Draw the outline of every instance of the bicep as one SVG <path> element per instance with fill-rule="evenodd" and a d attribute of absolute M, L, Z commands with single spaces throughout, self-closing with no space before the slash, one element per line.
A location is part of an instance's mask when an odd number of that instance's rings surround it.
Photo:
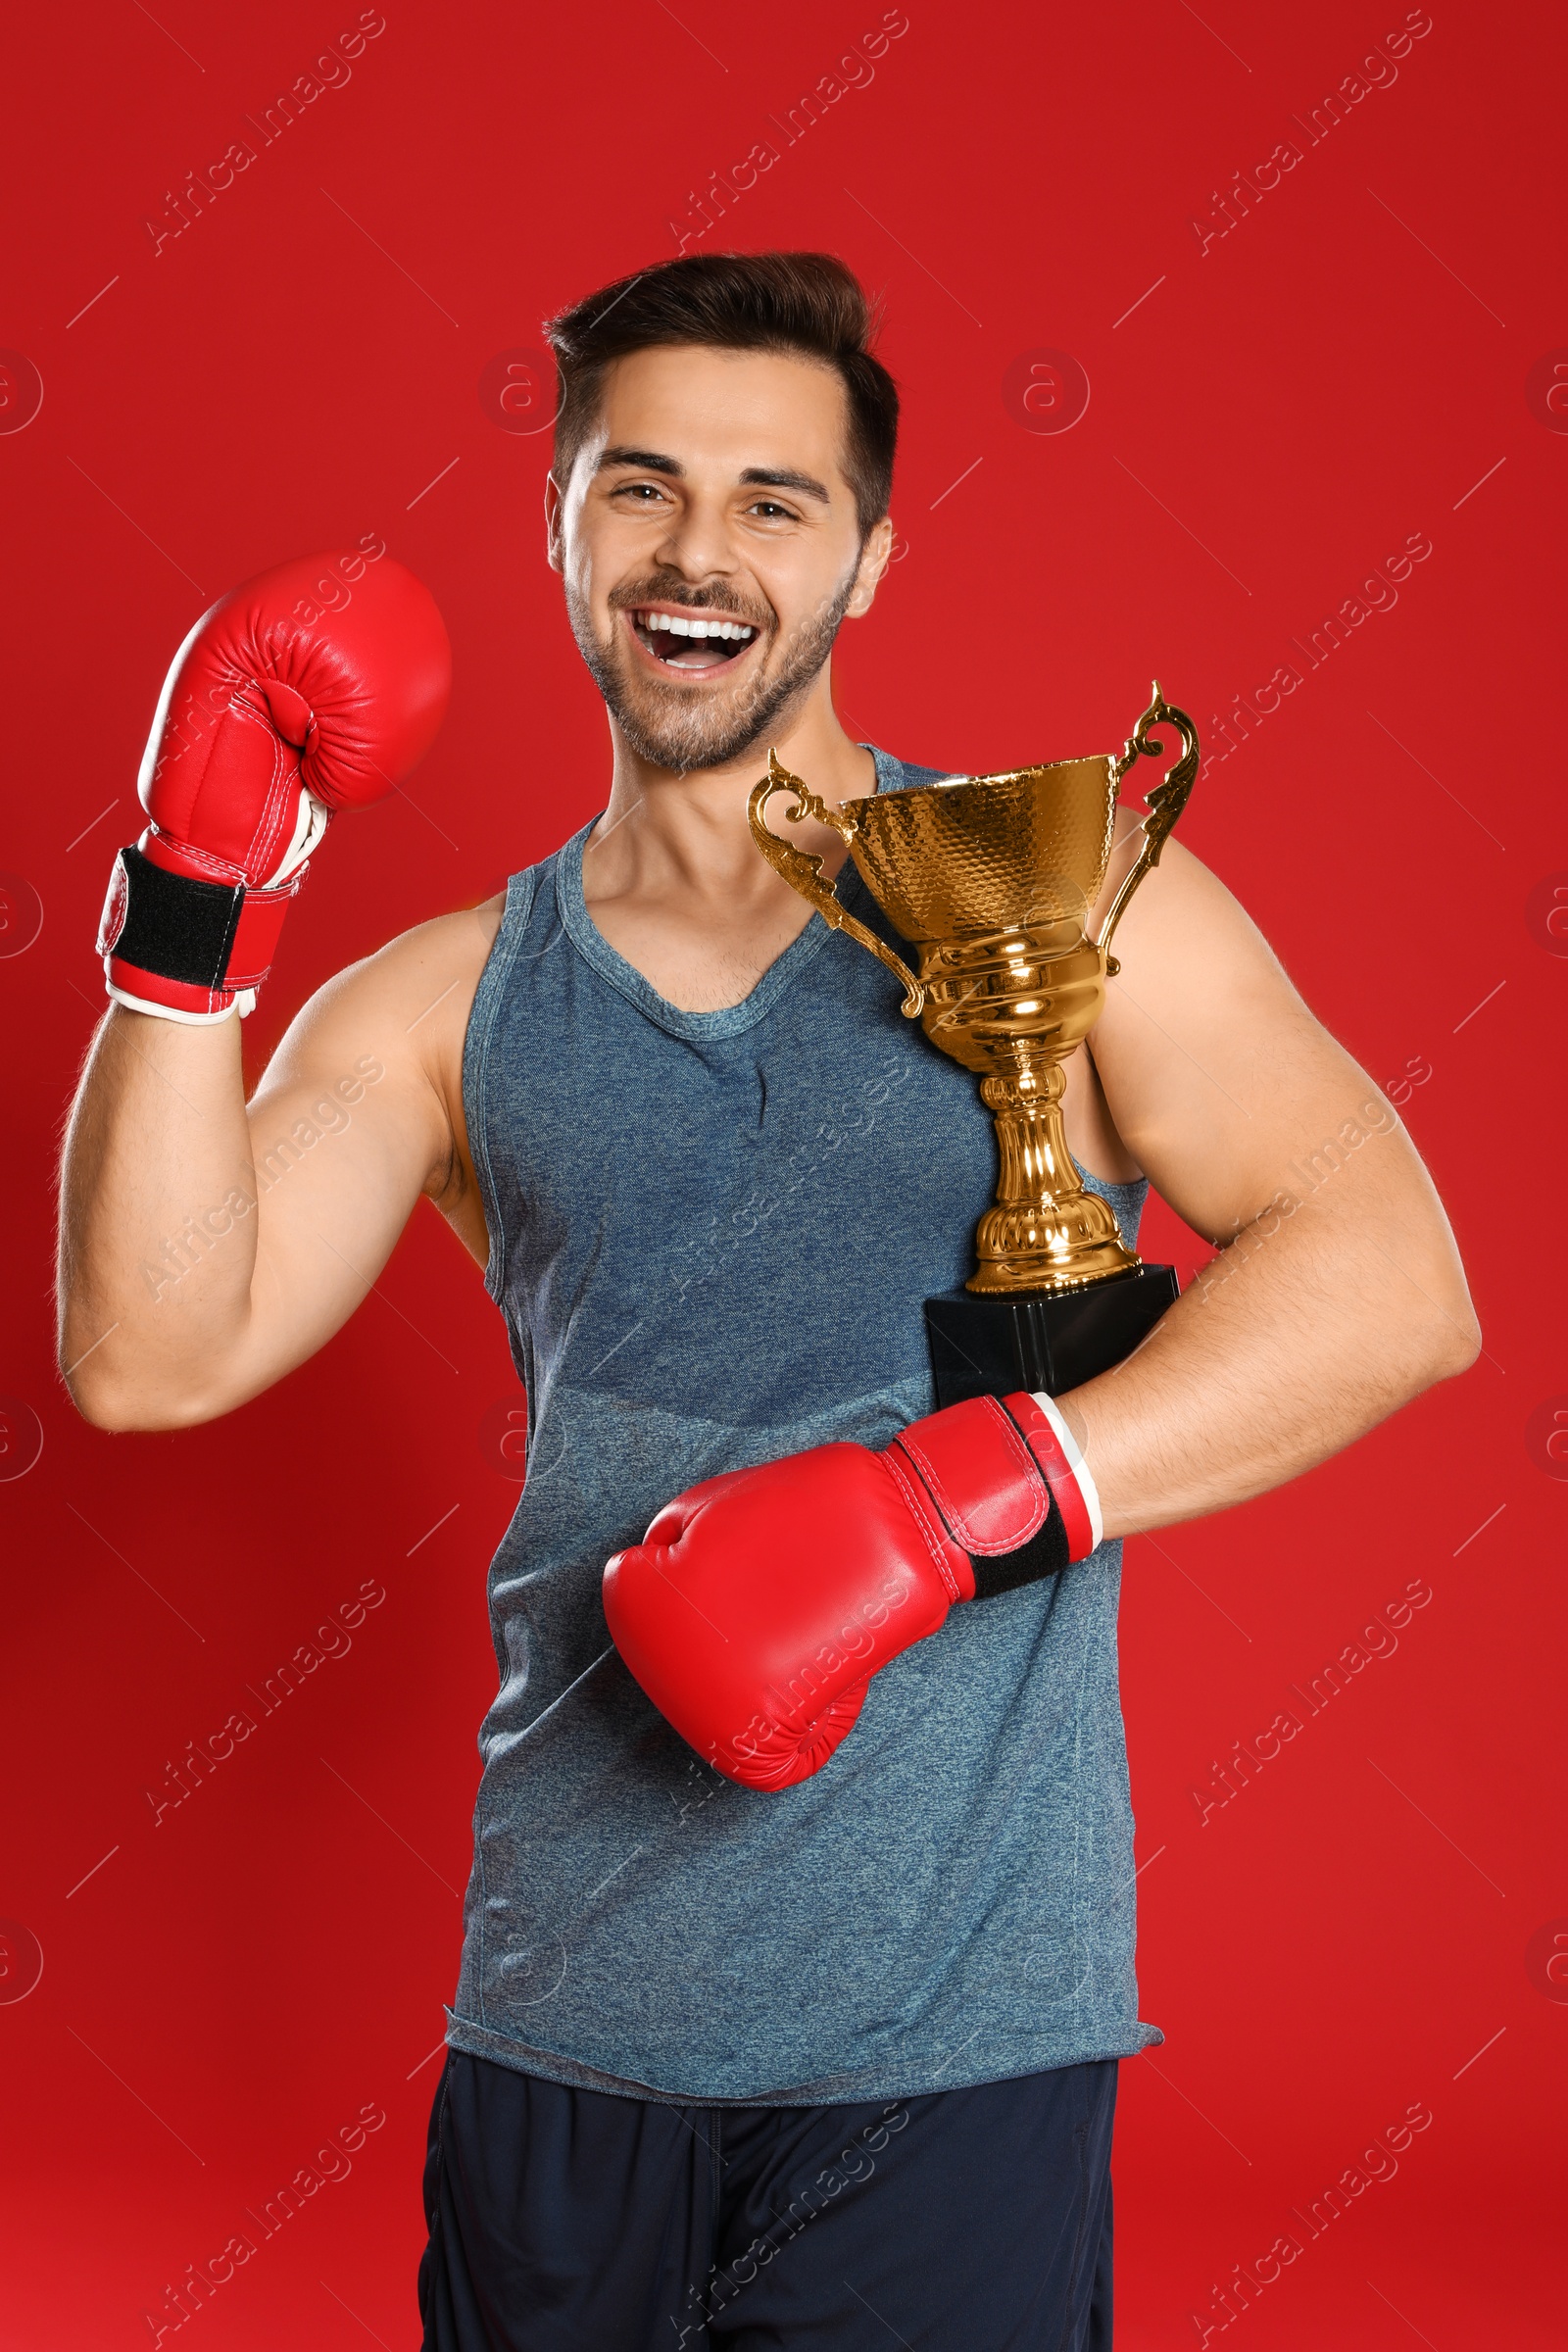
<path fill-rule="evenodd" d="M 1308 1010 L 1255 925 L 1216 877 L 1174 841 L 1130 903 L 1113 944 L 1123 969 L 1107 982 L 1105 1009 L 1092 1036 L 1094 1056 L 1116 1128 L 1156 1188 L 1190 1226 L 1219 1244 L 1260 1213 L 1278 1192 L 1299 1191 L 1301 1167 L 1346 1130 L 1385 1133 L 1396 1148 L 1370 1156 L 1384 1180 L 1423 1182 L 1418 1163 L 1391 1108 L 1365 1073 Z"/>
<path fill-rule="evenodd" d="M 428 963 L 402 941 L 331 981 L 301 1011 L 282 1040 L 248 1106 L 257 1223 L 246 1387 L 251 1394 L 309 1356 L 340 1328 L 378 1277 L 421 1194 L 438 1188 L 450 1165 L 454 1143 L 441 1097 L 413 1036 Z"/>

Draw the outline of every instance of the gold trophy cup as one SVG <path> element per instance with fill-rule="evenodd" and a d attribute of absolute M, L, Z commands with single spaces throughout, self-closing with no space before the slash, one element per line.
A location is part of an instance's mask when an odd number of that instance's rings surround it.
<path fill-rule="evenodd" d="M 1065 1142 L 1061 1112 L 1066 1059 L 1096 1023 L 1115 962 L 1109 943 L 1131 896 L 1153 865 L 1192 790 L 1200 756 L 1193 721 L 1164 701 L 1157 684 L 1123 752 L 826 804 L 769 755 L 769 771 L 750 796 L 749 824 L 761 855 L 832 924 L 874 954 L 905 985 L 904 1014 L 919 1017 L 929 1042 L 980 1077 L 981 1098 L 994 1116 L 1001 1164 L 996 1199 L 976 1229 L 977 1268 L 964 1289 L 925 1301 L 940 1403 L 1023 1388 L 1058 1393 L 1122 1360 L 1177 1297 L 1174 1270 L 1145 1265 L 1124 1244 L 1109 1204 L 1084 1187 Z M 918 973 L 842 906 L 821 873 L 822 859 L 774 835 L 764 819 L 767 802 L 777 792 L 793 793 L 790 822 L 808 816 L 840 833 L 866 887 L 903 939 L 918 947 Z M 1118 787 L 1142 757 L 1162 757 L 1156 726 L 1179 731 L 1182 756 L 1146 796 L 1141 848 L 1094 940 L 1087 929 L 1110 860 Z"/>

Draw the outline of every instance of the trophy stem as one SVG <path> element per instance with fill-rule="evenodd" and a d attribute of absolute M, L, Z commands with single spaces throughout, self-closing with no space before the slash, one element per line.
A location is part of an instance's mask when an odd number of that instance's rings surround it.
<path fill-rule="evenodd" d="M 1068 1289 L 1137 1268 L 1140 1261 L 1123 1244 L 1109 1203 L 1084 1187 L 1066 1143 L 1060 1106 L 1066 1076 L 1060 1060 L 1008 1077 L 985 1077 L 980 1092 L 994 1118 L 1001 1163 L 995 1204 L 980 1220 L 976 1237 L 979 1266 L 965 1288 L 986 1295 Z"/>

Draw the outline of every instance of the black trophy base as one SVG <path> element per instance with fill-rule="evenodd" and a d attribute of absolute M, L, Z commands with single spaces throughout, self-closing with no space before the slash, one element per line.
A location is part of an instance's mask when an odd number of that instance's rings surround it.
<path fill-rule="evenodd" d="M 1123 1361 L 1145 1338 L 1180 1295 L 1174 1267 L 1142 1265 L 1072 1291 L 985 1296 L 958 1289 L 924 1300 L 924 1311 L 939 1406 L 943 1408 L 972 1396 L 1024 1391 L 1059 1395 Z"/>

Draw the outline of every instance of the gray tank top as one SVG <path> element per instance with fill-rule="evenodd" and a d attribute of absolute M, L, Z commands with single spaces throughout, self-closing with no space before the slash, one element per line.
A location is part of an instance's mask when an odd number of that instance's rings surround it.
<path fill-rule="evenodd" d="M 602 1567 L 676 1493 L 704 1478 L 843 1438 L 877 1447 L 934 1405 L 920 1302 L 972 1270 L 972 1229 L 995 1185 L 995 1140 L 974 1080 L 900 1016 L 900 989 L 878 961 L 814 916 L 739 1005 L 698 1014 L 669 1004 L 599 935 L 581 894 L 583 833 L 513 881 L 467 1028 L 463 1084 L 490 1240 L 486 1286 L 502 1309 L 528 1402 L 527 1481 L 489 1573 L 489 1608 L 501 1688 L 480 1731 L 482 1773 L 451 2045 L 556 2081 L 642 2097 L 758 2104 L 891 2099 L 1134 2051 L 1161 2037 L 1136 2016 L 1133 1835 L 1115 1656 L 1120 1546 L 1111 1542 L 1055 1580 L 954 1610 L 943 1628 L 875 1675 L 857 1727 L 817 1776 L 773 1795 L 734 1787 L 690 1751 L 644 1696 L 610 1642 L 601 1603 Z M 1087 1178 L 1134 1240 L 1147 1188 Z M 839 891 L 860 919 L 896 938 L 849 864 Z M 874 752 L 879 791 L 938 776 Z"/>

